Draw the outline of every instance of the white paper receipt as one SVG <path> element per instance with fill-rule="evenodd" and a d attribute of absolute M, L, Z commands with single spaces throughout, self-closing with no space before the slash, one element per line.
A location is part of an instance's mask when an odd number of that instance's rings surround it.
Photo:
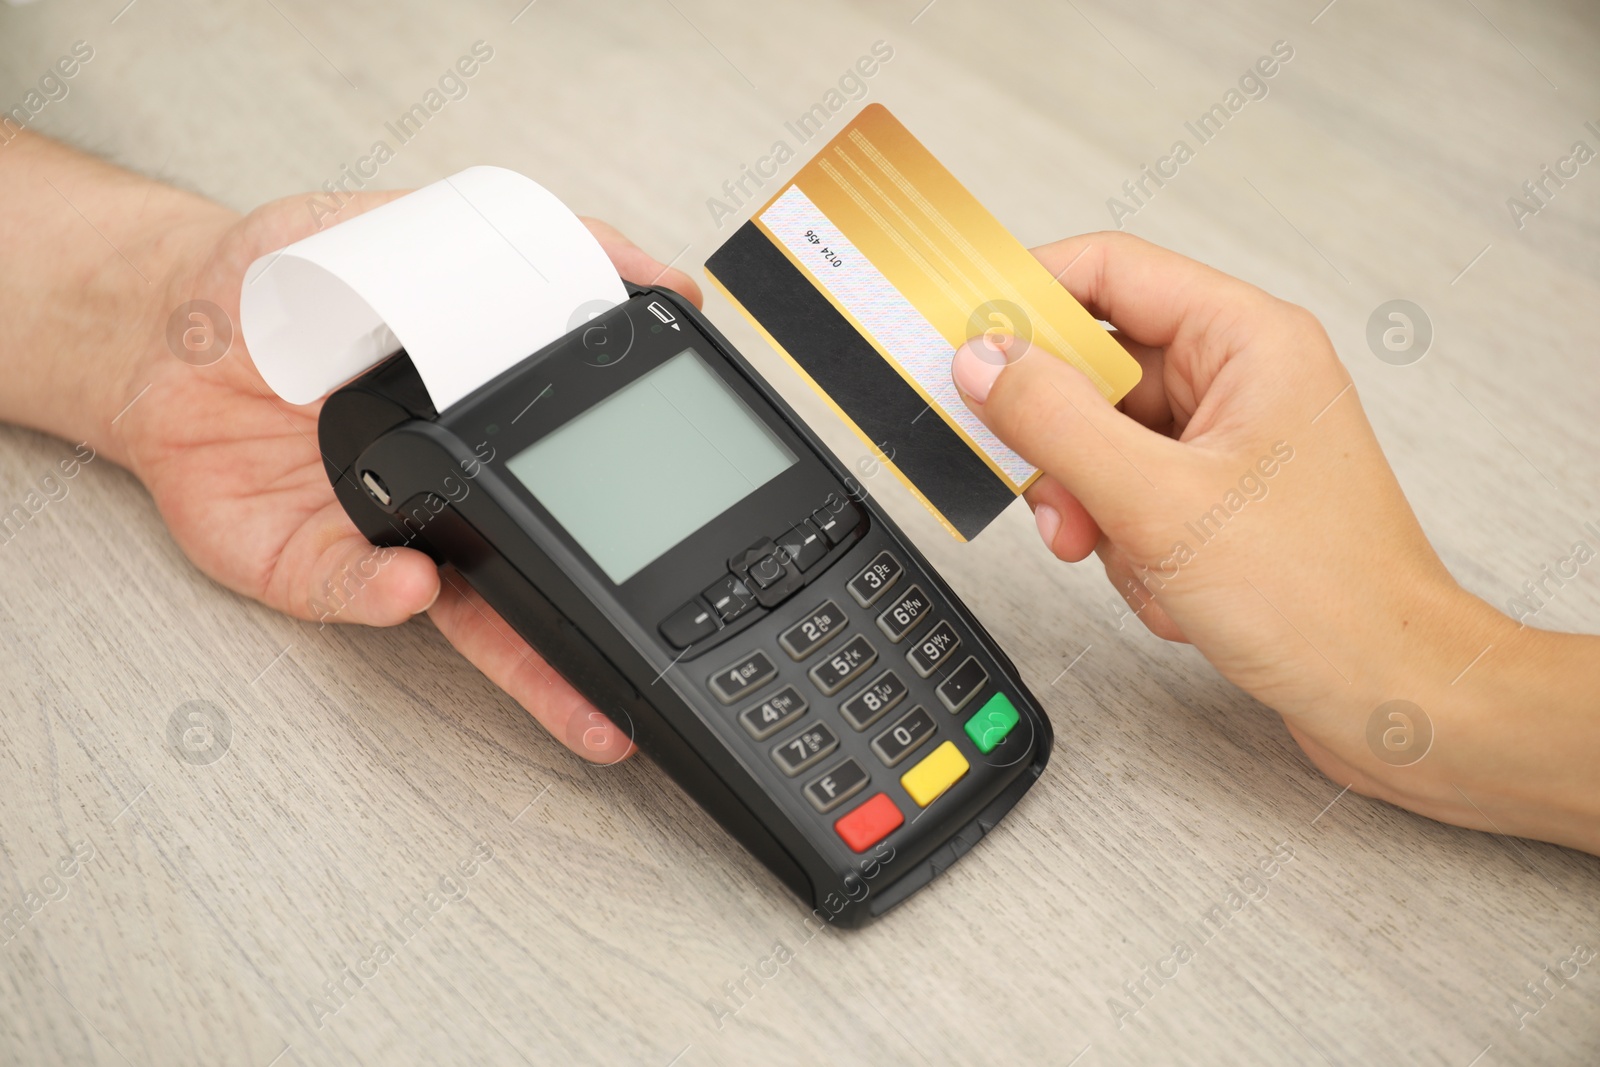
<path fill-rule="evenodd" d="M 501 167 L 475 166 L 255 260 L 247 270 L 241 294 L 241 333 L 266 384 L 291 404 L 311 403 L 403 347 L 410 356 L 437 409 L 442 410 L 594 314 L 627 299 L 623 283 L 601 246 L 562 201 L 529 178 Z"/>

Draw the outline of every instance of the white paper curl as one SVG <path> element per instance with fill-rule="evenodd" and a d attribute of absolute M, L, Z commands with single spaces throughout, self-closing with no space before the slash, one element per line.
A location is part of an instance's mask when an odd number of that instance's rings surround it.
<path fill-rule="evenodd" d="M 268 387 L 292 404 L 311 403 L 404 346 L 437 408 L 441 411 L 539 348 L 569 331 L 579 307 L 599 301 L 612 306 L 626 299 L 626 290 L 604 250 L 570 210 L 532 179 L 502 168 L 478 165 L 255 260 L 247 270 L 241 297 L 241 333 Z"/>

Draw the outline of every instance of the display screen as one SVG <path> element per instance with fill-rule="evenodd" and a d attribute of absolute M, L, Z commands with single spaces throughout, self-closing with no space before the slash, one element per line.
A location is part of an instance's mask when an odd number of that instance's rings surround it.
<path fill-rule="evenodd" d="M 693 349 L 686 349 L 511 458 L 505 464 L 616 584 L 621 584 L 712 519 L 794 464 L 796 457 Z"/>

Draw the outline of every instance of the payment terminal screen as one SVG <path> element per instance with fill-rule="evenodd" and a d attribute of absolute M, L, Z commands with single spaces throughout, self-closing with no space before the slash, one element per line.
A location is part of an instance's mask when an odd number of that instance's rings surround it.
<path fill-rule="evenodd" d="M 509 459 L 506 465 L 615 583 L 622 583 L 724 511 L 792 465 L 796 457 L 693 349 L 686 349 Z"/>

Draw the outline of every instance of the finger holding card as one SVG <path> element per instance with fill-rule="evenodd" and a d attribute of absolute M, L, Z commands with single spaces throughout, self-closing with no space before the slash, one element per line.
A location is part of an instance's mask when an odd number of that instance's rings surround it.
<path fill-rule="evenodd" d="M 706 262 L 712 279 L 948 528 L 962 541 L 975 536 L 1039 476 L 1035 468 L 996 437 L 961 400 L 949 374 L 951 350 L 976 337 L 995 360 L 1003 360 L 1004 341 L 1015 337 L 1072 364 L 1112 403 L 1124 397 L 1140 379 L 1141 366 L 1056 280 L 881 104 L 864 109 Z"/>

